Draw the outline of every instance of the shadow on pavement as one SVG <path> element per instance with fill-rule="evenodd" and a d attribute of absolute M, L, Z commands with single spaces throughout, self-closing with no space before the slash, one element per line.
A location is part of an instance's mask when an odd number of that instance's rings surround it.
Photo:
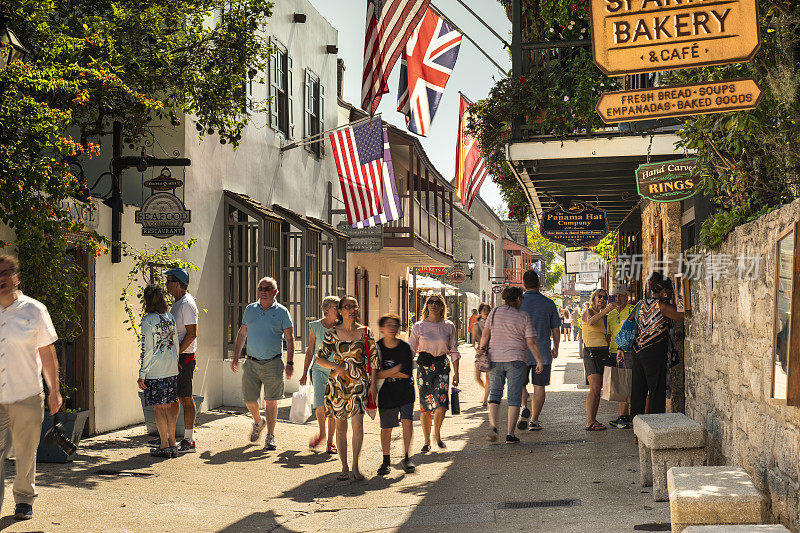
<path fill-rule="evenodd" d="M 264 449 L 263 444 L 259 442 L 221 451 L 213 454 L 209 451 L 202 452 L 199 457 L 207 464 L 217 465 L 235 462 L 249 462 L 261 459 L 272 454 L 269 450 Z"/>
<path fill-rule="evenodd" d="M 220 533 L 254 532 L 261 531 L 270 532 L 278 528 L 282 531 L 287 532 L 291 532 L 296 530 L 287 529 L 280 525 L 275 518 L 275 514 L 271 511 L 256 512 L 241 519 L 218 531 Z"/>
<path fill-rule="evenodd" d="M 283 468 L 287 468 L 292 469 L 301 468 L 306 465 L 317 465 L 334 460 L 338 460 L 338 456 L 325 453 L 305 452 L 301 452 L 294 450 L 287 450 L 279 454 L 277 463 Z"/>
<path fill-rule="evenodd" d="M 167 460 L 150 457 L 149 450 L 138 455 L 119 461 L 104 462 L 100 465 L 95 464 L 103 460 L 99 457 L 90 457 L 85 460 L 81 458 L 73 463 L 60 464 L 38 463 L 37 468 L 36 484 L 42 486 L 56 487 L 63 486 L 74 488 L 93 489 L 103 483 L 117 480 L 120 472 L 130 475 L 147 475 L 152 473 L 147 470 L 155 463 Z"/>

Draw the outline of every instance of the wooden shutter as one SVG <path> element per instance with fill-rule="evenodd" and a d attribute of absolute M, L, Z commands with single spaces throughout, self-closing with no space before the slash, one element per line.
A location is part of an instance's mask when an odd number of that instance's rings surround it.
<path fill-rule="evenodd" d="M 313 90 L 311 72 L 307 69 L 304 70 L 304 110 L 303 114 L 304 118 L 303 137 L 308 137 L 312 133 L 311 125 L 313 105 Z M 304 148 L 308 151 L 313 151 L 313 146 L 310 144 L 306 144 Z"/>
<path fill-rule="evenodd" d="M 319 126 L 319 133 L 325 132 L 325 108 L 324 104 L 325 100 L 324 93 L 324 88 L 320 79 L 319 88 L 319 108 L 318 112 Z M 319 148 L 319 152 L 320 157 L 324 156 L 325 150 L 325 136 L 323 136 L 321 142 L 318 144 Z"/>
<path fill-rule="evenodd" d="M 275 41 L 270 37 L 269 44 L 272 51 L 269 57 L 268 66 L 269 90 L 268 88 L 269 104 L 269 125 L 274 129 L 278 129 L 278 105 L 277 96 L 278 92 L 277 87 L 278 80 L 277 79 L 278 71 L 279 53 L 275 48 Z"/>
<path fill-rule="evenodd" d="M 287 97 L 288 127 L 287 138 L 294 138 L 294 119 L 293 96 L 293 61 L 291 56 L 289 56 L 287 50 L 287 70 L 286 74 L 287 84 Z"/>

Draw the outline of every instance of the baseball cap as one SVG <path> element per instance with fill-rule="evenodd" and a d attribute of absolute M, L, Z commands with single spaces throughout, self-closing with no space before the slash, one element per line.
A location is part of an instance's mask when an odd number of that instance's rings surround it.
<path fill-rule="evenodd" d="M 189 275 L 187 270 L 182 268 L 173 268 L 163 272 L 164 276 L 172 276 L 179 280 L 182 284 L 189 285 Z"/>
<path fill-rule="evenodd" d="M 618 285 L 613 288 L 611 295 L 616 295 L 623 295 L 621 294 L 627 295 L 629 294 L 627 288 L 623 285 Z"/>

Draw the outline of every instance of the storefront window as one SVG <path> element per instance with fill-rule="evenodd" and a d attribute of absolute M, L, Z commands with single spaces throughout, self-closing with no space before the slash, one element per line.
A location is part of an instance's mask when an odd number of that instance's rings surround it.
<path fill-rule="evenodd" d="M 797 359 L 800 355 L 798 332 L 800 325 L 796 319 L 800 310 L 800 295 L 795 294 L 794 283 L 798 278 L 796 222 L 779 236 L 776 246 L 776 271 L 774 329 L 772 367 L 772 380 L 771 397 L 777 400 L 785 401 L 788 405 L 800 405 L 800 378 Z"/>

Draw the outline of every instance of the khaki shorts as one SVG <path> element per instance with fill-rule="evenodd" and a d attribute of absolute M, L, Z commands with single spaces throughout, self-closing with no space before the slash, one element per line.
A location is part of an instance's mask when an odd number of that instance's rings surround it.
<path fill-rule="evenodd" d="M 282 399 L 284 395 L 284 381 L 283 377 L 284 369 L 284 363 L 281 356 L 272 359 L 263 361 L 250 359 L 246 359 L 243 366 L 242 387 L 243 398 L 245 402 L 257 402 L 260 398 L 262 386 L 264 393 L 264 399 L 267 401 L 274 401 Z"/>

